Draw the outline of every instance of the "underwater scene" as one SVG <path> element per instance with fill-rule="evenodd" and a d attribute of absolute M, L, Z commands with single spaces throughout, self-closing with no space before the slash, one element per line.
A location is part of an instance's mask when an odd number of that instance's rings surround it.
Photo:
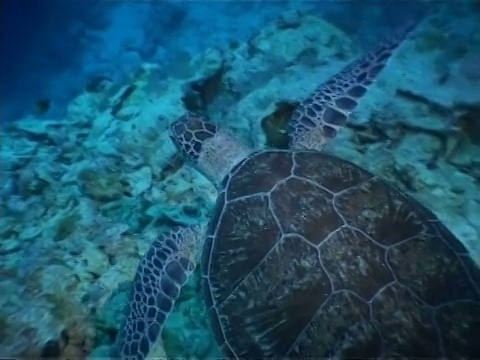
<path fill-rule="evenodd" d="M 480 1 L 326 1 L 139 1 L 2 0 L 1 5 L 0 78 L 1 149 L 0 276 L 0 358 L 98 359 L 339 358 L 480 358 Z"/>

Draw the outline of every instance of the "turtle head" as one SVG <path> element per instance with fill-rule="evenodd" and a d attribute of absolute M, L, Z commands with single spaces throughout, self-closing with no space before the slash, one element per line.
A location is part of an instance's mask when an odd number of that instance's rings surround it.
<path fill-rule="evenodd" d="M 208 121 L 203 117 L 192 113 L 188 113 L 171 124 L 171 133 L 170 137 L 184 158 L 188 161 L 196 162 L 199 158 L 203 147 L 206 141 L 215 137 L 218 131 L 218 127 L 214 124 Z"/>
<path fill-rule="evenodd" d="M 218 126 L 198 114 L 188 113 L 171 124 L 171 133 L 170 137 L 186 161 L 192 165 L 215 184 L 218 187 L 224 178 L 231 170 L 235 165 L 249 155 L 251 151 L 248 147 L 235 139 L 226 131 L 219 128 Z"/>

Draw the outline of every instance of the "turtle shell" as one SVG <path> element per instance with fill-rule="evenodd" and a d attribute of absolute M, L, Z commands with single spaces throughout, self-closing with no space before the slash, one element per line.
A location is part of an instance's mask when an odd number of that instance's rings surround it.
<path fill-rule="evenodd" d="M 255 153 L 236 166 L 225 180 L 208 231 L 201 262 L 204 294 L 215 338 L 227 356 L 246 358 L 285 357 L 338 357 L 361 358 L 400 356 L 437 358 L 480 357 L 480 272 L 459 240 L 426 208 L 384 181 L 354 164 L 331 155 L 314 151 L 267 150 Z"/>

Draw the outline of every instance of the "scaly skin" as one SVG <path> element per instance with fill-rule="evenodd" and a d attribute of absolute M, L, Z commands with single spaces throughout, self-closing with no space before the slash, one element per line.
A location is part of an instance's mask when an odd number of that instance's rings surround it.
<path fill-rule="evenodd" d="M 200 250 L 203 244 L 204 232 L 204 226 L 179 227 L 168 232 L 155 241 L 138 266 L 133 284 L 128 307 L 129 312 L 118 336 L 116 345 L 113 350 L 112 357 L 116 358 L 141 360 L 146 358 L 156 343 L 166 320 L 179 296 L 181 288 L 186 282 L 196 266 Z"/>
<path fill-rule="evenodd" d="M 214 124 L 199 116 L 194 114 L 187 113 L 171 125 L 172 139 L 179 150 L 187 161 L 206 176 L 218 188 L 224 178 L 234 166 L 249 155 L 254 150 L 230 136 L 227 131 L 220 129 Z"/>
<path fill-rule="evenodd" d="M 363 97 L 380 72 L 384 68 L 396 49 L 401 45 L 403 41 L 416 27 L 418 23 L 409 23 L 401 29 L 393 36 L 377 46 L 373 51 L 362 56 L 346 66 L 342 70 L 320 86 L 306 99 L 296 109 L 289 122 L 289 144 L 291 149 L 311 149 L 322 150 L 328 142 L 334 138 L 340 129 L 346 125 L 349 115 L 358 105 L 358 100 Z"/>
<path fill-rule="evenodd" d="M 203 234 L 199 227 L 173 229 L 154 243 L 139 265 L 133 284 L 129 305 L 129 313 L 118 337 L 113 356 L 117 358 L 141 360 L 145 359 L 158 339 L 166 319 L 179 295 L 181 287 L 195 268 L 197 256 L 203 243 Z M 354 61 L 325 83 L 319 86 L 309 98 L 302 102 L 291 118 L 289 124 L 290 149 L 304 148 L 322 150 L 327 142 L 335 137 L 340 128 L 345 126 L 349 115 L 358 104 L 358 100 L 364 95 L 378 74 L 385 66 L 394 51 L 415 28 L 415 24 L 409 24 L 396 35 L 378 46 L 375 50 Z M 205 119 L 193 114 L 187 114 L 171 125 L 172 139 L 184 158 L 218 186 L 234 165 L 250 154 L 252 150 L 231 137 L 227 133 Z"/>

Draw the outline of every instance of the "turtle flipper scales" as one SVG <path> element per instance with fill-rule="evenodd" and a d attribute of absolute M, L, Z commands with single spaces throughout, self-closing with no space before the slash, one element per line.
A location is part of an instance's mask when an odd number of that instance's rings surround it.
<path fill-rule="evenodd" d="M 112 358 L 143 360 L 157 343 L 165 322 L 180 294 L 181 287 L 185 284 L 189 276 L 195 268 L 203 239 L 203 228 L 199 226 L 180 227 L 170 231 L 155 240 L 139 264 L 132 286 L 128 307 L 128 314 L 124 323 L 119 332 L 116 343 L 112 351 Z"/>
<path fill-rule="evenodd" d="M 417 26 L 418 22 L 411 22 L 396 31 L 394 35 L 382 42 L 372 51 L 364 55 L 345 66 L 341 71 L 319 86 L 308 98 L 301 102 L 289 121 L 290 149 L 305 148 L 322 150 L 327 142 L 335 137 L 337 133 L 347 122 L 349 114 L 358 106 L 358 101 L 366 92 L 377 76 L 386 65 L 394 52 Z"/>

